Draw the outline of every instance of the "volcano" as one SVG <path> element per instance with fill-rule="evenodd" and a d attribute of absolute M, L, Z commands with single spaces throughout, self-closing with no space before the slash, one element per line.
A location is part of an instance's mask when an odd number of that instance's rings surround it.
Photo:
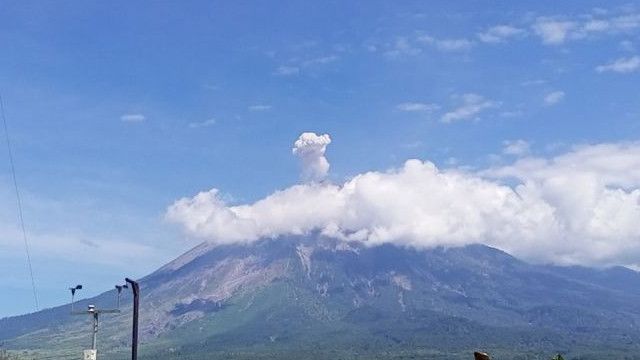
<path fill-rule="evenodd" d="M 368 247 L 361 243 L 339 241 L 317 235 L 265 239 L 248 244 L 214 246 L 205 242 L 141 280 L 140 359 L 468 359 L 474 349 L 490 352 L 497 358 L 542 358 L 558 352 L 582 359 L 628 354 L 640 348 L 640 273 L 621 267 L 599 269 L 528 264 L 499 250 L 481 245 L 452 248 L 416 249 L 391 245 Z M 76 358 L 89 343 L 89 318 L 70 316 L 67 305 L 30 314 L 0 320 L 0 340 L 2 348 L 48 358 Z M 126 359 L 129 344 L 131 308 L 123 305 L 122 313 L 101 319 L 98 347 L 101 359 Z M 115 290 L 75 303 L 78 309 L 93 303 L 103 308 L 115 306 Z M 131 304 L 126 294 L 121 303 Z"/>

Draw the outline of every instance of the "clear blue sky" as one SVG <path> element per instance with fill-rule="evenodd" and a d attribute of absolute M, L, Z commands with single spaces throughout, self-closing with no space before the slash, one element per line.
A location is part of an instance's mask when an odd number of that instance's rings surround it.
<path fill-rule="evenodd" d="M 163 219 L 166 208 L 177 199 L 216 186 L 235 202 L 250 202 L 299 181 L 299 167 L 290 150 L 294 140 L 305 130 L 331 134 L 333 142 L 326 155 L 331 160 L 331 178 L 337 182 L 366 170 L 383 170 L 401 165 L 408 158 L 428 159 L 441 166 L 461 165 L 483 168 L 500 156 L 526 151 L 541 154 L 554 153 L 573 144 L 636 140 L 640 131 L 640 7 L 626 1 L 305 1 L 162 1 L 152 2 L 110 1 L 6 1 L 0 3 L 0 85 L 13 141 L 18 179 L 25 202 L 25 215 L 41 305 L 52 306 L 69 300 L 68 285 L 84 283 L 86 296 L 108 289 L 126 276 L 143 276 L 195 244 Z M 11 184 L 8 158 L 3 145 L 0 160 L 0 317 L 34 310 Z M 521 144 L 505 152 L 505 140 Z M 130 251 L 141 255 L 142 261 L 134 261 Z"/>

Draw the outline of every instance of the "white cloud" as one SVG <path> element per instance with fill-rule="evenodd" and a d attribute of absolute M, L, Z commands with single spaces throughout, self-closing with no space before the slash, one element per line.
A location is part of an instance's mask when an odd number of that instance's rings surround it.
<path fill-rule="evenodd" d="M 386 45 L 387 49 L 384 53 L 387 57 L 396 58 L 403 56 L 413 56 L 421 54 L 427 47 L 431 47 L 443 52 L 464 52 L 472 49 L 477 43 L 473 41 L 465 38 L 451 38 L 439 39 L 429 35 L 420 35 L 416 37 L 409 37 L 403 36 L 397 37 L 393 43 Z"/>
<path fill-rule="evenodd" d="M 216 189 L 176 201 L 167 211 L 167 218 L 182 225 L 191 234 L 217 244 L 254 241 L 260 238 L 295 234 L 301 235 L 316 231 L 338 239 L 361 241 L 372 246 L 387 243 L 424 248 L 439 246 L 461 246 L 474 243 L 481 243 L 500 248 L 520 257 L 535 261 L 565 264 L 607 265 L 611 264 L 634 265 L 640 261 L 640 166 L 640 143 L 621 143 L 579 147 L 550 159 L 525 157 L 509 165 L 473 172 L 456 169 L 441 170 L 429 161 L 409 160 L 401 168 L 383 172 L 369 172 L 358 175 L 342 184 L 312 183 L 294 186 L 274 193 L 254 203 L 235 205 L 224 203 Z"/>
<path fill-rule="evenodd" d="M 433 104 L 414 102 L 407 102 L 396 105 L 396 108 L 401 111 L 410 112 L 431 112 L 439 109 L 439 106 L 437 104 Z"/>
<path fill-rule="evenodd" d="M 473 42 L 467 39 L 437 39 L 428 35 L 424 35 L 417 38 L 419 42 L 435 46 L 439 50 L 448 52 L 465 51 L 470 50 L 474 46 Z"/>
<path fill-rule="evenodd" d="M 553 91 L 544 96 L 544 101 L 545 105 L 550 106 L 554 105 L 562 101 L 566 95 L 564 91 Z"/>
<path fill-rule="evenodd" d="M 135 113 L 131 113 L 133 114 L 123 114 L 120 118 L 121 122 L 135 123 L 145 122 L 146 118 L 143 114 Z"/>
<path fill-rule="evenodd" d="M 287 65 L 281 65 L 275 70 L 274 74 L 280 76 L 291 76 L 300 74 L 304 70 L 308 68 L 329 64 L 338 61 L 340 58 L 336 55 L 328 55 L 312 58 L 306 60 L 298 58 L 290 59 Z"/>
<path fill-rule="evenodd" d="M 597 66 L 596 69 L 597 72 L 608 72 L 629 73 L 640 69 L 640 56 L 633 56 L 635 57 L 624 58 L 620 58 L 608 64 L 604 65 Z"/>
<path fill-rule="evenodd" d="M 627 10 L 615 13 L 608 13 L 594 12 L 589 14 L 585 14 L 571 18 L 544 17 L 538 18 L 532 26 L 534 31 L 542 40 L 544 44 L 553 45 L 559 45 L 564 43 L 569 40 L 589 39 L 601 36 L 609 36 L 623 34 L 631 34 L 640 29 L 640 13 Z"/>
<path fill-rule="evenodd" d="M 270 105 L 261 104 L 258 104 L 254 105 L 250 105 L 248 108 L 248 110 L 254 112 L 267 111 L 272 109 L 272 106 Z"/>
<path fill-rule="evenodd" d="M 509 39 L 522 36 L 527 32 L 522 29 L 518 28 L 508 25 L 498 25 L 488 29 L 484 32 L 477 34 L 478 38 L 483 42 L 488 43 L 499 43 L 504 42 Z"/>
<path fill-rule="evenodd" d="M 640 257 L 640 227 L 636 226 L 640 218 L 640 154 L 640 143 L 621 143 L 578 147 L 567 153 L 551 159 L 529 158 L 520 160 L 510 166 L 490 170 L 485 174 L 499 178 L 511 178 L 521 181 L 520 185 L 516 188 L 522 196 L 532 196 L 545 203 L 553 210 L 554 220 L 549 224 L 554 227 L 555 236 L 549 239 L 540 237 L 537 244 L 530 244 L 530 255 L 538 258 L 553 257 L 554 261 L 563 263 L 606 264 L 637 264 Z M 537 251 L 533 246 L 540 246 Z"/>
<path fill-rule="evenodd" d="M 194 129 L 199 128 L 208 127 L 212 126 L 216 124 L 216 119 L 214 118 L 213 118 L 200 122 L 193 122 L 188 124 L 188 127 Z"/>
<path fill-rule="evenodd" d="M 510 155 L 521 156 L 529 154 L 531 145 L 530 143 L 521 139 L 516 140 L 507 140 L 503 142 L 504 147 L 503 148 L 503 154 Z"/>
<path fill-rule="evenodd" d="M 600 32 L 608 30 L 610 28 L 610 24 L 609 21 L 603 20 L 590 20 L 583 25 L 583 30 L 587 32 Z"/>
<path fill-rule="evenodd" d="M 283 76 L 290 76 L 299 74 L 300 70 L 300 68 L 296 66 L 287 66 L 283 65 L 283 66 L 278 67 L 275 72 L 276 75 Z"/>
<path fill-rule="evenodd" d="M 326 177 L 330 166 L 325 156 L 326 148 L 331 142 L 329 134 L 319 135 L 310 132 L 302 133 L 293 146 L 292 153 L 300 158 L 303 167 L 302 176 L 303 179 L 311 181 L 321 181 Z"/>
<path fill-rule="evenodd" d="M 462 104 L 458 107 L 446 113 L 441 117 L 441 121 L 445 123 L 450 123 L 456 121 L 476 118 L 482 111 L 499 106 L 496 102 L 489 100 L 478 94 L 469 93 L 461 96 Z"/>
<path fill-rule="evenodd" d="M 640 13 L 630 13 L 632 14 L 627 14 L 613 19 L 613 24 L 614 28 L 621 30 L 634 30 L 640 28 Z"/>
<path fill-rule="evenodd" d="M 413 45 L 410 40 L 405 37 L 398 37 L 395 41 L 390 47 L 390 49 L 385 52 L 385 55 L 389 57 L 394 58 L 407 55 L 416 55 L 421 53 L 423 51 L 418 47 Z"/>
<path fill-rule="evenodd" d="M 575 22 L 569 21 L 556 20 L 548 18 L 539 18 L 533 26 L 533 30 L 542 40 L 544 44 L 553 45 L 559 45 L 564 43 L 567 39 L 571 30 L 573 30 L 576 26 Z"/>

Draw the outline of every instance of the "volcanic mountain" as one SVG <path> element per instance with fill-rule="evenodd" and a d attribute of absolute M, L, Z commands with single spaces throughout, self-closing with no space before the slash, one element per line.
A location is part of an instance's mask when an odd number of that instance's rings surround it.
<path fill-rule="evenodd" d="M 583 359 L 627 354 L 640 348 L 640 273 L 624 268 L 598 269 L 534 265 L 519 260 L 497 249 L 479 245 L 456 248 L 415 249 L 390 245 L 371 247 L 329 239 L 319 235 L 263 239 L 249 244 L 215 246 L 203 243 L 141 280 L 141 359 L 468 359 L 472 350 L 490 351 L 497 358 L 537 358 L 559 352 Z M 0 341 L 5 349 L 26 351 L 36 358 L 78 358 L 81 349 L 88 347 L 90 323 L 87 317 L 70 316 L 69 305 L 0 320 Z M 124 359 L 129 344 L 131 308 L 123 305 L 121 314 L 103 317 L 100 324 L 99 351 L 101 359 Z M 76 302 L 77 309 L 85 307 L 90 303 L 103 307 L 115 306 L 115 291 L 109 291 L 97 297 Z M 129 294 L 122 298 L 123 304 L 130 304 Z"/>

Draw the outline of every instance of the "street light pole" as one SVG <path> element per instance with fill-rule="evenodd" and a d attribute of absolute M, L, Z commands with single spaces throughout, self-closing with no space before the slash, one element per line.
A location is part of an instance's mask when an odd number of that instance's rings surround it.
<path fill-rule="evenodd" d="M 139 302 L 139 283 L 129 278 L 126 278 L 125 281 L 130 284 L 133 292 L 133 317 L 132 340 L 132 360 L 137 360 L 138 338 L 138 324 Z"/>

